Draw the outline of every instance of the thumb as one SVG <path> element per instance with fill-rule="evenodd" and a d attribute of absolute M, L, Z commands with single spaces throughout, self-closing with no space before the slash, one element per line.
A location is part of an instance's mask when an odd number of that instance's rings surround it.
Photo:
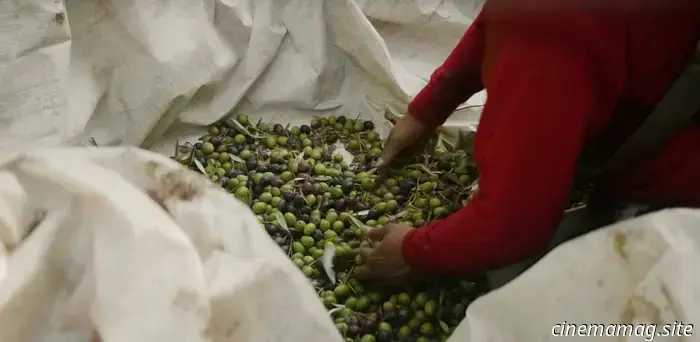
<path fill-rule="evenodd" d="M 392 162 L 395 157 L 398 153 L 399 152 L 397 147 L 395 146 L 390 145 L 386 145 L 381 155 L 377 160 L 377 162 L 376 166 L 378 167 L 382 167 L 386 166 Z"/>
<path fill-rule="evenodd" d="M 373 271 L 369 266 L 365 265 L 361 265 L 356 267 L 353 271 L 353 275 L 358 279 L 365 280 L 370 279 L 374 277 L 374 273 Z"/>
<path fill-rule="evenodd" d="M 363 234 L 365 238 L 370 239 L 375 241 L 379 241 L 383 240 L 385 236 L 389 233 L 390 229 L 390 225 L 386 225 L 388 226 L 369 228 L 363 230 Z"/>
<path fill-rule="evenodd" d="M 397 132 L 396 127 L 391 132 L 387 138 L 382 152 L 380 156 L 377 161 L 377 166 L 380 167 L 388 165 L 393 160 L 403 147 L 404 144 L 403 139 L 401 132 Z"/>

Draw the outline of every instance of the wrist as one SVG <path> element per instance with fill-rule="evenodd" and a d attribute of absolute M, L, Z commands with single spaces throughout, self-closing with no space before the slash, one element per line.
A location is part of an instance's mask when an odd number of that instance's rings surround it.
<path fill-rule="evenodd" d="M 413 269 L 425 271 L 429 271 L 432 267 L 431 263 L 426 253 L 430 250 L 428 232 L 429 227 L 424 227 L 411 230 L 406 234 L 402 243 L 402 256 L 405 263 Z"/>

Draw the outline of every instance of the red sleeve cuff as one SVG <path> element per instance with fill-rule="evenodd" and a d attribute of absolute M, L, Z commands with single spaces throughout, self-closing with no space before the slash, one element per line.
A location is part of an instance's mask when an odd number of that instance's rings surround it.
<path fill-rule="evenodd" d="M 435 266 L 441 264 L 439 260 L 434 260 L 434 255 L 436 254 L 430 252 L 431 248 L 428 231 L 432 226 L 440 221 L 433 223 L 429 226 L 415 229 L 408 232 L 405 236 L 402 247 L 402 254 L 405 262 L 414 269 L 425 271 L 429 271 L 435 268 Z"/>

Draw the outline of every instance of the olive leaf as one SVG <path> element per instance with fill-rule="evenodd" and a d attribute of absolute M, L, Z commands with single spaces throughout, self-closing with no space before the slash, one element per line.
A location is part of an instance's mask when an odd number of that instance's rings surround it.
<path fill-rule="evenodd" d="M 333 304 L 334 308 L 329 310 L 328 309 L 328 314 L 331 315 L 345 308 L 345 306 L 343 305 L 337 304 Z"/>
<path fill-rule="evenodd" d="M 432 176 L 435 176 L 441 173 L 436 171 L 430 170 L 426 165 L 415 163 L 417 164 L 411 164 L 405 167 L 408 167 L 406 168 L 420 169 Z"/>
<path fill-rule="evenodd" d="M 230 158 L 233 162 L 236 162 L 240 163 L 245 164 L 245 161 L 241 158 L 233 154 L 229 154 Z"/>
<path fill-rule="evenodd" d="M 376 167 L 374 168 L 373 168 L 366 172 L 366 175 L 369 176 L 374 175 L 372 174 L 376 173 L 377 169 Z"/>
<path fill-rule="evenodd" d="M 234 123 L 234 124 L 239 130 L 240 131 L 247 135 L 257 139 L 265 138 L 262 136 L 258 136 L 260 135 L 253 134 L 247 129 L 239 122 L 236 120 L 234 120 L 230 121 Z"/>
<path fill-rule="evenodd" d="M 364 211 L 360 211 L 355 214 L 358 216 L 365 216 L 369 214 L 369 210 L 362 210 Z"/>
<path fill-rule="evenodd" d="M 354 224 L 363 230 L 371 229 L 372 228 L 366 225 L 354 216 L 350 215 L 349 217 L 350 219 L 353 223 Z"/>
<path fill-rule="evenodd" d="M 304 156 L 304 152 L 303 151 L 296 156 L 296 161 L 299 162 L 303 161 Z"/>
<path fill-rule="evenodd" d="M 318 181 L 327 181 L 332 179 L 332 177 L 326 176 L 315 176 L 317 177 L 312 177 L 313 180 Z"/>
<path fill-rule="evenodd" d="M 193 159 L 195 164 L 197 168 L 202 174 L 206 175 L 206 171 L 204 167 L 198 159 Z"/>
<path fill-rule="evenodd" d="M 444 321 L 440 320 L 438 322 L 443 332 L 447 333 L 451 332 L 450 331 L 449 327 Z"/>
<path fill-rule="evenodd" d="M 333 260 L 335 256 L 336 248 L 332 245 L 325 248 L 322 257 L 320 258 L 321 264 L 328 278 L 331 282 L 331 284 L 335 284 L 337 279 L 336 278 L 336 274 L 333 268 Z"/>
<path fill-rule="evenodd" d="M 390 217 L 390 220 L 393 220 L 404 217 L 405 216 L 408 214 L 408 211 L 402 211 Z"/>
<path fill-rule="evenodd" d="M 177 150 L 178 156 L 181 154 L 187 154 L 191 152 L 193 148 L 193 146 L 189 143 L 184 144 L 186 145 L 178 145 L 178 152 Z"/>
<path fill-rule="evenodd" d="M 285 219 L 281 212 L 277 211 L 275 213 L 277 223 L 283 228 L 288 231 L 289 231 L 289 229 L 288 227 Z"/>

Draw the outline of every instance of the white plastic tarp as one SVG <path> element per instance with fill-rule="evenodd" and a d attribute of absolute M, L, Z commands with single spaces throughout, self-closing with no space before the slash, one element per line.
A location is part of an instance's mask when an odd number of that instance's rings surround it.
<path fill-rule="evenodd" d="M 97 341 L 310 341 L 329 342 L 342 340 L 309 282 L 260 226 L 248 208 L 218 186 L 164 156 L 133 148 L 49 148 L 7 157 L 0 161 L 0 225 L 2 278 L 0 284 L 0 341 L 92 342 Z M 551 333 L 558 324 L 671 324 L 675 321 L 697 323 L 700 280 L 695 269 L 699 261 L 700 211 L 670 210 L 626 221 L 562 245 L 513 282 L 475 301 L 468 309 L 466 318 L 448 341 L 552 341 L 562 338 Z M 697 336 L 672 337 L 652 336 L 659 341 L 697 341 Z M 603 335 L 605 341 L 638 340 Z"/>
<path fill-rule="evenodd" d="M 162 155 L 134 148 L 47 148 L 0 161 L 0 224 L 2 279 L 0 283 L 0 342 L 67 342 L 180 341 L 184 342 L 265 341 L 337 341 L 341 338 L 307 279 L 270 238 L 246 205 L 236 200 L 220 187 Z"/>
<path fill-rule="evenodd" d="M 91 136 L 99 145 L 139 145 L 158 150 L 190 135 L 198 126 L 212 123 L 231 111 L 248 113 L 252 118 L 294 123 L 308 121 L 311 115 L 344 114 L 348 116 L 360 115 L 380 121 L 386 112 L 398 114 L 403 112 L 408 101 L 427 80 L 431 72 L 448 54 L 470 22 L 470 13 L 479 6 L 470 2 L 460 6 L 450 1 L 392 1 L 385 3 L 364 1 L 334 0 L 320 2 L 296 0 L 209 0 L 191 1 L 163 0 L 152 2 L 129 0 L 65 0 L 29 0 L 0 2 L 0 149 L 10 149 L 20 144 L 41 146 L 88 141 Z M 478 110 L 455 114 L 451 124 L 478 120 Z M 363 9 L 377 26 L 378 32 L 363 14 Z M 482 103 L 482 97 L 476 95 L 472 103 Z"/>
<path fill-rule="evenodd" d="M 90 341 L 98 330 L 103 341 L 180 341 L 334 341 L 341 340 L 304 277 L 258 228 L 246 208 L 215 187 L 176 172 L 166 172 L 175 164 L 166 158 L 135 149 L 47 149 L 17 155 L 13 151 L 69 143 L 86 143 L 91 137 L 100 145 L 140 145 L 170 154 L 173 142 L 184 139 L 233 110 L 249 114 L 251 118 L 294 123 L 308 121 L 312 115 L 362 115 L 379 121 L 387 112 L 399 114 L 455 44 L 480 6 L 480 2 L 423 0 L 403 1 L 201 0 L 65 0 L 0 1 L 0 148 L 5 154 L 0 165 L 0 236 L 6 248 L 0 295 L 0 341 Z M 636 317 L 656 322 L 697 321 L 697 243 L 700 238 L 691 228 L 700 222 L 700 214 L 693 211 L 668 211 L 617 225 L 560 247 L 516 281 L 475 302 L 451 341 L 544 341 L 551 339 L 551 325 L 562 322 L 627 322 L 628 304 L 659 309 L 659 315 Z M 478 110 L 455 115 L 449 126 L 471 124 L 478 120 Z M 483 96 L 475 96 L 469 104 L 482 104 Z M 40 222 L 33 233 L 25 238 L 35 222 Z M 157 208 L 162 201 L 168 212 Z"/>

